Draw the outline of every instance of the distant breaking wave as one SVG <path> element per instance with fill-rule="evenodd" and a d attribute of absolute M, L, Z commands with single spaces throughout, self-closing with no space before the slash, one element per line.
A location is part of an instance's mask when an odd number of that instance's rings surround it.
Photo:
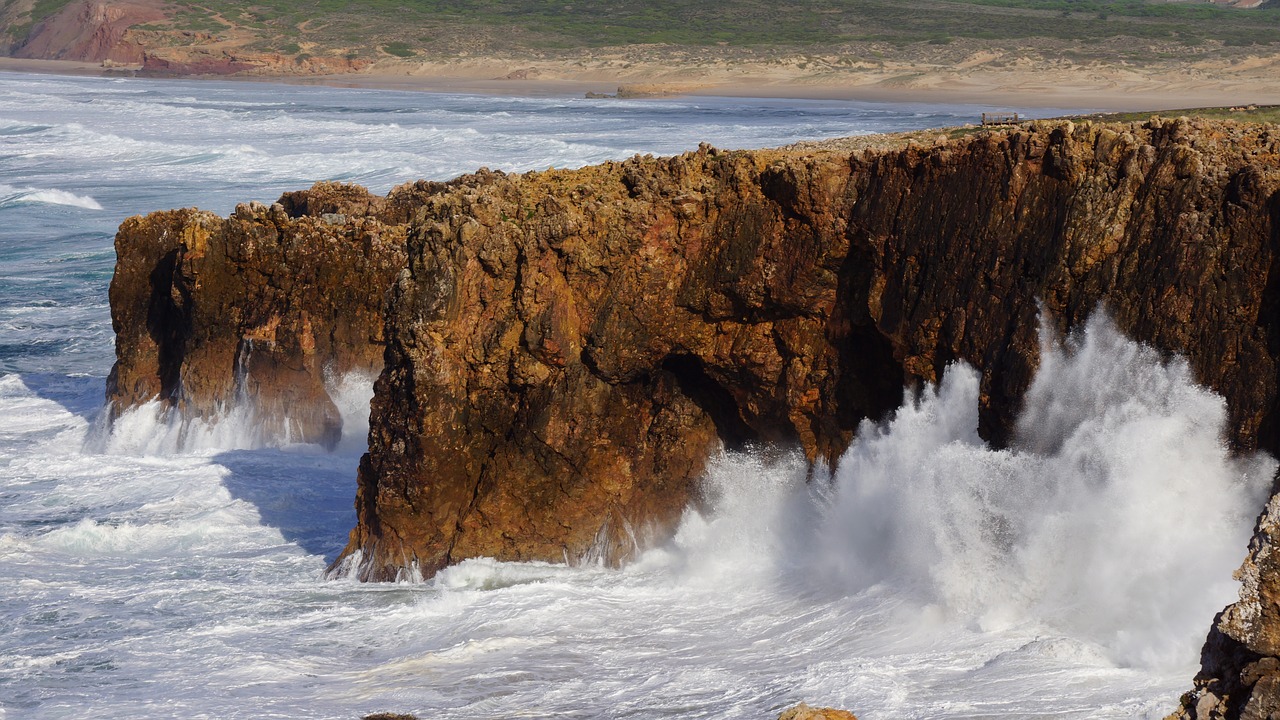
<path fill-rule="evenodd" d="M 21 204 L 39 204 L 58 205 L 76 207 L 89 210 L 103 210 L 102 205 L 91 196 L 79 195 L 66 191 L 55 189 L 21 188 L 9 185 L 0 184 L 0 207 L 4 207 Z"/>

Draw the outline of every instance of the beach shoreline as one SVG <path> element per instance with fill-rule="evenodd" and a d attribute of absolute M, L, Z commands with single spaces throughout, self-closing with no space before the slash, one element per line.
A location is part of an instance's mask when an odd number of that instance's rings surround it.
<path fill-rule="evenodd" d="M 914 73 L 905 81 L 899 67 L 886 72 L 851 72 L 832 77 L 816 77 L 783 69 L 752 73 L 705 72 L 699 69 L 659 66 L 636 68 L 623 72 L 555 66 L 510 70 L 520 64 L 497 59 L 464 62 L 385 63 L 363 72 L 329 75 L 262 74 L 248 75 L 186 75 L 180 79 L 262 82 L 396 91 L 538 97 L 622 96 L 626 99 L 708 97 L 984 106 L 991 109 L 1026 108 L 1090 111 L 1164 111 L 1202 107 L 1280 104 L 1280 75 L 1273 80 L 1261 73 L 1225 78 L 1192 71 L 1190 80 L 1126 68 L 1107 68 L 1005 71 L 976 68 Z M 130 69 L 85 62 L 0 58 L 0 72 L 119 77 L 135 76 Z M 1279 55 L 1250 69 L 1265 71 L 1280 67 Z"/>

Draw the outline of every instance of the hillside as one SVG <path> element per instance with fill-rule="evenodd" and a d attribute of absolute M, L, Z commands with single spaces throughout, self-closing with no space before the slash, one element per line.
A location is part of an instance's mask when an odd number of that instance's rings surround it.
<path fill-rule="evenodd" d="M 637 70 L 654 63 L 695 78 L 717 72 L 765 72 L 782 68 L 790 75 L 818 82 L 855 73 L 881 73 L 880 80 L 912 85 L 912 73 L 939 67 L 1009 70 L 1067 65 L 1151 70 L 1195 65 L 1201 73 L 1256 70 L 1260 59 L 1280 53 L 1280 9 L 1247 10 L 1198 2 L 1170 4 L 1137 0 L 924 0 L 909 4 L 883 0 L 818 0 L 801 4 L 778 4 L 755 0 L 626 3 L 619 0 L 493 2 L 489 0 L 332 0 L 243 2 L 234 0 L 5 0 L 0 13 L 0 52 L 15 57 L 104 62 L 157 74 L 224 74 L 313 75 L 379 69 L 409 75 L 433 64 L 450 63 L 456 74 L 510 75 L 513 79 L 578 73 L 638 80 L 651 79 Z M 681 79 L 676 72 L 661 80 Z"/>

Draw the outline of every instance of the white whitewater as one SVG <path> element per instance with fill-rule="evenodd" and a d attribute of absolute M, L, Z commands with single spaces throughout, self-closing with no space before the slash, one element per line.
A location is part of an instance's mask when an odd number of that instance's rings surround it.
<path fill-rule="evenodd" d="M 865 424 L 833 476 L 812 476 L 801 457 L 772 453 L 727 454 L 714 462 L 706 481 L 707 515 L 689 511 L 673 541 L 622 570 L 470 560 L 423 584 L 373 586 L 322 580 L 320 573 L 352 520 L 349 504 L 357 449 L 333 456 L 308 447 L 153 455 L 86 454 L 78 449 L 93 423 L 63 407 L 92 404 L 70 394 L 100 391 L 88 380 L 62 388 L 30 388 L 14 375 L 0 381 L 7 484 L 0 548 L 7 643 L 0 652 L 0 687 L 16 717 L 60 717 L 70 708 L 104 717 L 136 717 L 140 711 L 178 717 L 350 717 L 384 708 L 456 719 L 510 714 L 667 717 L 766 717 L 798 699 L 845 706 L 867 718 L 1016 717 L 1160 717 L 1188 682 L 1210 618 L 1235 592 L 1231 578 L 1275 463 L 1266 457 L 1232 460 L 1222 448 L 1223 402 L 1192 383 L 1184 363 L 1161 364 L 1155 353 L 1121 337 L 1105 319 L 1096 319 L 1064 349 L 1048 342 L 1014 449 L 993 451 L 976 438 L 977 376 L 963 365 L 949 369 L 940 388 L 925 388 L 883 425 Z"/>
<path fill-rule="evenodd" d="M 962 364 L 948 369 L 939 388 L 927 388 L 882 428 L 863 423 L 858 439 L 841 460 L 832 503 L 818 537 L 824 574 L 854 593 L 884 582 L 980 629 L 996 631 L 1036 621 L 1096 646 L 1117 665 L 1160 669 L 1186 667 L 1207 632 L 1206 621 L 1234 597 L 1235 586 L 1226 570 L 1238 564 L 1277 465 L 1269 456 L 1233 459 L 1223 444 L 1227 415 L 1223 399 L 1196 385 L 1185 361 L 1162 364 L 1156 352 L 1122 337 L 1104 315 L 1098 314 L 1064 347 L 1042 337 L 1041 367 L 1027 394 L 1011 449 L 994 452 L 977 437 L 979 374 Z"/>
<path fill-rule="evenodd" d="M 347 425 L 337 453 L 297 444 L 272 447 L 236 414 L 186 430 L 150 407 L 136 410 L 108 437 L 94 437 L 112 345 L 105 296 L 112 264 L 111 235 L 124 214 L 196 203 L 219 211 L 330 177 L 367 181 L 380 191 L 412 176 L 443 177 L 482 164 L 516 170 L 683 149 L 705 139 L 727 146 L 778 144 L 802 137 L 956 122 L 972 109 L 729 101 L 611 102 L 426 96 L 243 84 L 138 82 L 0 75 L 0 182 L 18 191 L 53 190 L 98 203 L 0 202 L 0 496 L 0 718 L 351 718 L 382 710 L 448 719 L 507 717 L 769 718 L 798 701 L 849 708 L 864 718 L 1162 718 L 1189 684 L 1211 616 L 1236 592 L 1231 580 L 1275 464 L 1265 457 L 1231 459 L 1222 446 L 1224 403 L 1192 382 L 1188 369 L 1124 339 L 1101 316 L 1063 344 L 1046 337 L 1043 360 L 1011 449 L 993 451 L 976 437 L 977 383 L 973 370 L 957 365 L 879 426 L 868 422 L 832 474 L 779 450 L 721 456 L 707 472 L 705 515 L 688 511 L 675 538 L 623 569 L 469 560 L 424 583 L 368 585 L 322 579 L 352 525 L 355 469 L 367 430 L 368 378 L 337 379 L 332 386 Z"/>
<path fill-rule="evenodd" d="M 79 195 L 62 190 L 44 190 L 36 188 L 22 188 L 0 184 L 0 206 L 19 203 L 39 203 L 70 206 L 90 210 L 103 210 L 102 206 L 92 197 Z"/>

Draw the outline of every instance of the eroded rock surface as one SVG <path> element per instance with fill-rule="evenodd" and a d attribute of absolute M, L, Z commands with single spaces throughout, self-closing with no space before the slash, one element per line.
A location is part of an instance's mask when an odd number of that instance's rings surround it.
<path fill-rule="evenodd" d="M 1264 720 L 1280 716 L 1280 557 L 1276 543 L 1280 538 L 1280 495 L 1275 495 L 1270 501 L 1260 517 L 1244 563 L 1235 575 L 1242 583 L 1239 601 L 1229 606 L 1215 618 L 1201 656 L 1202 667 L 1195 679 L 1195 689 L 1183 696 L 1180 711 L 1171 717 L 1181 720 Z"/>
<path fill-rule="evenodd" d="M 14 56 L 24 58 L 42 58 L 81 61 L 103 61 L 128 64 L 142 62 L 143 50 L 142 45 L 130 36 L 130 28 L 164 18 L 165 14 L 157 4 L 144 0 L 135 1 L 123 0 L 104 2 L 97 0 L 76 0 L 67 4 L 33 29 Z"/>
<path fill-rule="evenodd" d="M 1186 355 L 1200 380 L 1228 398 L 1236 448 L 1276 447 L 1276 294 L 1273 283 L 1280 132 L 1270 127 L 1178 120 L 1138 125 L 1042 124 L 889 150 L 719 152 L 707 147 L 675 159 L 640 158 L 573 171 L 465 176 L 426 201 L 410 234 L 408 270 L 393 287 L 387 323 L 388 363 L 375 392 L 369 453 L 360 466 L 357 527 L 337 570 L 369 579 L 391 579 L 408 567 L 429 575 L 450 562 L 481 555 L 513 560 L 620 560 L 647 537 L 663 536 L 690 500 L 706 459 L 720 444 L 798 444 L 810 458 L 838 458 L 861 418 L 879 416 L 900 404 L 902 386 L 936 381 L 947 364 L 962 358 L 982 371 L 981 432 L 1002 444 L 1038 360 L 1037 319 L 1042 307 L 1061 330 L 1081 322 L 1104 302 L 1122 330 L 1161 349 Z"/>
<path fill-rule="evenodd" d="M 255 203 L 240 205 L 229 219 L 194 209 L 158 212 L 125 220 L 116 237 L 117 264 L 110 291 L 117 360 L 107 383 L 112 416 L 156 398 L 185 419 L 212 419 L 234 406 L 248 406 L 262 433 L 270 437 L 332 445 L 341 433 L 341 419 L 325 385 L 349 372 L 377 373 L 382 367 L 384 295 L 405 262 L 405 221 L 412 208 L 433 186 L 421 183 L 396 189 L 388 198 L 376 198 L 360 187 L 326 184 L 285 196 L 271 206 Z"/>

